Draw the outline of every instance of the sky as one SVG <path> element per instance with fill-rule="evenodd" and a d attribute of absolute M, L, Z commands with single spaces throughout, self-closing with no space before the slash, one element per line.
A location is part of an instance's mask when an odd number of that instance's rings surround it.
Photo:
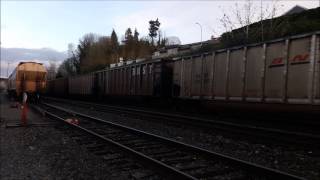
<path fill-rule="evenodd" d="M 214 31 L 218 36 L 223 30 L 219 21 L 225 10 L 227 14 L 237 1 L 141 1 L 57 1 L 50 1 L 1 1 L 1 43 L 2 47 L 38 48 L 51 48 L 60 51 L 66 51 L 69 43 L 77 44 L 78 41 L 84 34 L 92 32 L 101 35 L 109 35 L 114 27 L 120 39 L 127 27 L 137 28 L 142 36 L 148 35 L 148 20 L 159 18 L 161 24 L 160 29 L 168 36 L 178 36 L 183 44 L 201 41 L 200 28 L 195 22 L 202 24 L 203 40 L 208 40 Z M 319 1 L 315 0 L 311 1 L 283 1 L 277 2 L 284 6 L 279 10 L 284 12 L 296 4 L 309 8 L 313 8 L 319 6 Z M 264 1 L 264 6 L 273 2 L 271 1 Z M 256 4 L 260 4 L 260 1 L 255 1 Z M 246 1 L 239 1 L 240 4 Z"/>
<path fill-rule="evenodd" d="M 235 8 L 236 2 L 240 6 L 247 1 L 234 1 L 230 0 L 218 1 L 211 0 L 195 1 L 190 0 L 186 1 L 174 1 L 164 0 L 160 1 L 152 0 L 149 1 L 145 0 L 136 1 L 132 0 L 126 1 L 114 1 L 110 0 L 86 1 L 85 0 L 73 1 L 52 0 L 48 1 L 17 1 L 1 0 L 1 48 L 19 48 L 36 49 L 47 48 L 60 52 L 66 52 L 69 43 L 77 44 L 80 38 L 87 33 L 94 33 L 105 36 L 111 34 L 112 29 L 115 29 L 120 39 L 128 27 L 137 29 L 141 37 L 148 35 L 149 20 L 155 20 L 157 17 L 161 23 L 160 28 L 166 37 L 173 36 L 179 37 L 182 44 L 197 42 L 201 41 L 201 29 L 197 22 L 202 25 L 202 40 L 208 40 L 212 35 L 218 36 L 225 31 L 219 20 L 225 13 L 233 16 L 232 12 Z M 296 0 L 292 1 L 286 0 L 277 0 L 278 15 L 282 14 L 297 4 L 307 8 L 314 8 L 319 6 L 319 0 Z M 264 0 L 262 5 L 266 9 L 271 9 L 272 5 L 275 1 L 268 1 Z M 259 9 L 261 0 L 253 1 L 255 9 Z"/>

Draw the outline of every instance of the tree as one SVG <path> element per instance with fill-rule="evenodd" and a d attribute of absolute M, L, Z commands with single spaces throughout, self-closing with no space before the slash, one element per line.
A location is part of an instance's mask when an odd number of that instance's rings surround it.
<path fill-rule="evenodd" d="M 161 39 L 160 46 L 164 47 L 165 46 L 168 44 L 168 38 L 165 37 Z"/>
<path fill-rule="evenodd" d="M 139 33 L 136 28 L 133 33 L 130 27 L 125 32 L 123 37 L 122 44 L 119 43 L 117 33 L 113 30 L 110 36 L 98 36 L 94 34 L 90 33 L 85 35 L 80 39 L 76 49 L 75 50 L 74 45 L 70 44 L 68 46 L 68 58 L 59 66 L 58 71 L 58 76 L 71 76 L 76 74 L 85 73 L 105 68 L 109 64 L 118 62 L 120 55 L 124 60 L 133 59 L 149 56 L 152 54 L 153 47 L 150 43 L 148 39 L 139 39 Z"/>
<path fill-rule="evenodd" d="M 133 58 L 134 54 L 133 56 L 134 52 L 133 53 L 134 49 L 134 37 L 133 37 L 131 28 L 128 28 L 125 33 L 124 45 L 123 52 L 124 50 L 123 55 L 124 59 L 127 60 Z"/>
<path fill-rule="evenodd" d="M 85 35 L 84 35 L 82 39 L 80 41 L 79 39 L 78 51 L 78 55 L 80 66 L 80 70 L 83 71 L 84 71 L 85 66 L 89 64 L 90 59 L 88 59 L 88 53 L 89 55 L 90 46 L 91 48 L 96 41 L 97 37 L 97 36 L 92 33 L 90 33 Z"/>
<path fill-rule="evenodd" d="M 111 42 L 112 46 L 115 46 L 113 47 L 118 46 L 119 46 L 118 38 L 116 32 L 114 30 L 114 28 L 111 34 Z"/>
<path fill-rule="evenodd" d="M 125 33 L 125 43 L 127 43 L 132 40 L 133 40 L 133 37 L 131 28 L 128 28 Z"/>
<path fill-rule="evenodd" d="M 253 37 L 259 36 L 259 38 L 262 42 L 265 38 L 265 34 L 272 33 L 274 29 L 273 24 L 273 19 L 276 14 L 277 8 L 279 8 L 278 4 L 277 4 L 279 0 L 272 1 L 272 8 L 270 9 L 269 5 L 264 6 L 261 0 L 260 5 L 254 4 L 252 0 L 246 0 L 241 6 L 236 2 L 233 9 L 229 9 L 227 14 L 223 9 L 223 17 L 219 19 L 226 32 L 222 35 L 225 40 L 235 43 L 246 43 L 251 42 Z M 265 28 L 263 21 L 270 18 L 271 18 L 271 27 Z M 259 28 L 251 29 L 253 22 L 259 22 Z M 266 32 L 267 28 L 270 32 Z"/>
<path fill-rule="evenodd" d="M 139 35 L 139 34 L 136 28 L 135 27 L 133 39 L 134 46 L 133 44 L 134 52 L 134 56 L 133 58 L 135 59 L 139 57 L 140 48 Z"/>
<path fill-rule="evenodd" d="M 162 47 L 166 46 L 168 39 L 166 38 L 164 33 L 159 29 L 158 32 L 158 39 L 157 43 L 158 47 Z"/>
<path fill-rule="evenodd" d="M 246 39 L 247 40 L 248 40 L 249 34 L 249 25 L 254 21 L 256 21 L 256 16 L 255 11 L 252 10 L 257 8 L 253 6 L 252 0 L 246 0 L 246 2 L 241 6 L 240 7 L 238 3 L 235 3 L 234 9 L 228 12 L 232 12 L 234 14 L 229 14 L 225 12 L 224 11 L 223 16 L 220 20 L 220 21 L 227 32 L 231 32 L 231 39 L 233 36 L 233 30 L 238 27 L 243 27 L 243 34 L 245 35 Z"/>
<path fill-rule="evenodd" d="M 149 23 L 150 27 L 149 28 L 149 36 L 150 36 L 152 41 L 152 45 L 154 45 L 154 38 L 158 37 L 157 36 L 157 32 L 159 29 L 161 23 L 159 22 L 158 18 L 154 21 L 155 20 L 150 20 Z"/>
<path fill-rule="evenodd" d="M 158 43 L 157 41 L 158 48 L 161 44 L 161 30 L 159 28 L 158 33 Z"/>
<path fill-rule="evenodd" d="M 65 77 L 72 76 L 77 74 L 76 69 L 74 65 L 74 63 L 72 59 L 73 58 L 69 58 L 65 60 L 64 60 L 60 66 L 59 65 L 58 71 L 56 77 Z"/>
<path fill-rule="evenodd" d="M 137 42 L 139 41 L 139 34 L 136 28 L 135 27 L 133 39 L 136 43 Z"/>
<path fill-rule="evenodd" d="M 117 35 L 115 31 L 114 32 L 114 28 L 111 34 L 111 58 L 113 63 L 116 62 L 117 62 L 117 60 L 119 57 L 119 52 L 120 48 L 119 47 L 119 43 Z"/>
<path fill-rule="evenodd" d="M 153 51 L 153 46 L 151 45 L 149 40 L 148 37 L 144 37 L 140 39 L 139 42 L 139 56 L 137 57 L 146 57 L 151 55 Z"/>
<path fill-rule="evenodd" d="M 57 69 L 56 65 L 54 61 L 50 61 L 49 64 L 48 68 L 47 69 L 47 79 L 50 80 L 54 79 L 56 77 L 56 73 Z"/>
<path fill-rule="evenodd" d="M 69 58 L 75 55 L 74 53 L 75 51 L 74 44 L 70 43 L 68 45 L 68 56 Z"/>
<path fill-rule="evenodd" d="M 111 44 L 112 52 L 114 53 L 118 53 L 119 44 L 117 35 L 115 31 L 113 30 L 111 34 Z"/>
<path fill-rule="evenodd" d="M 277 23 L 275 19 L 276 15 L 277 15 L 280 8 L 281 7 L 283 7 L 283 5 L 280 5 L 279 2 L 281 0 L 274 0 L 273 4 L 272 5 L 271 10 L 266 10 L 263 14 L 262 7 L 262 3 L 261 6 L 261 20 L 265 19 L 270 18 L 269 31 L 266 32 L 266 33 L 263 31 L 262 35 L 266 34 L 271 37 L 273 37 L 274 33 L 274 29 L 280 28 L 275 24 L 280 24 L 282 23 Z M 262 25 L 262 31 L 263 29 L 263 23 L 261 23 Z M 265 8 L 268 9 L 270 8 Z M 262 38 L 264 39 L 263 36 Z"/>

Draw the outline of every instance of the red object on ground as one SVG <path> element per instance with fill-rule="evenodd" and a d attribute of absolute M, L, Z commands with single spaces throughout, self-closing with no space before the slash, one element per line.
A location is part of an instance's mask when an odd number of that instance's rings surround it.
<path fill-rule="evenodd" d="M 79 125 L 79 120 L 74 118 L 69 118 L 71 119 L 66 119 L 65 121 L 71 124 L 78 125 Z"/>
<path fill-rule="evenodd" d="M 21 122 L 23 126 L 26 126 L 27 124 L 27 105 L 25 102 L 22 106 L 21 118 Z"/>

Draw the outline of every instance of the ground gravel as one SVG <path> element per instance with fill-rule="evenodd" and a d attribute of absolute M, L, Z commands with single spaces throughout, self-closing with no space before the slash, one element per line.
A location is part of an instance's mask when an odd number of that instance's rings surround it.
<path fill-rule="evenodd" d="M 28 114 L 29 123 L 38 124 L 42 124 L 37 126 L 23 127 L 6 127 L 6 125 L 15 124 L 19 122 L 19 110 L 15 108 L 9 108 L 9 102 L 1 95 L 1 105 L 0 150 L 0 179 L 3 180 L 34 180 L 38 180 L 81 179 L 91 180 L 98 179 L 129 179 L 128 175 L 120 170 L 109 170 L 108 163 L 99 157 L 93 155 L 87 151 L 87 149 L 79 145 L 62 131 L 55 128 L 56 124 L 31 112 Z"/>
<path fill-rule="evenodd" d="M 228 155 L 234 157 L 283 171 L 310 179 L 320 179 L 320 152 L 316 150 L 312 150 L 304 147 L 289 146 L 284 146 L 268 144 L 257 143 L 247 140 L 233 138 L 236 136 L 231 138 L 213 130 L 210 131 L 199 128 L 156 121 L 152 121 L 144 119 L 129 117 L 124 114 L 114 114 L 96 111 L 92 108 L 84 108 L 73 106 L 63 105 L 68 108 L 115 122 L 149 132 L 181 141 L 187 143 Z M 55 103 L 58 105 L 62 105 L 61 103 Z"/>

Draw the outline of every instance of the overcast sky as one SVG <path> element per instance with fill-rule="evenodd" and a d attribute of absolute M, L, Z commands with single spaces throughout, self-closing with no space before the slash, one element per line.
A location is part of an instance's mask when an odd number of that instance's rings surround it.
<path fill-rule="evenodd" d="M 1 47 L 10 48 L 24 48 L 31 49 L 49 48 L 61 52 L 66 51 L 69 43 L 77 44 L 79 39 L 85 34 L 90 32 L 102 35 L 109 35 L 114 27 L 120 39 L 128 27 L 137 28 L 140 33 L 140 37 L 148 35 L 148 20 L 159 18 L 161 25 L 160 27 L 166 36 L 176 36 L 180 38 L 182 44 L 200 41 L 200 28 L 195 22 L 201 23 L 203 30 L 203 40 L 208 40 L 212 35 L 219 36 L 224 30 L 219 20 L 223 15 L 223 11 L 231 16 L 237 2 L 240 5 L 246 1 L 216 1 L 212 0 L 202 1 L 170 1 L 166 0 L 160 1 L 149 1 L 145 0 L 137 1 L 132 0 L 130 1 L 64 1 L 60 0 L 54 1 L 11 1 L 1 0 Z M 278 0 L 277 7 L 279 16 L 294 6 L 299 5 L 308 8 L 314 8 L 319 6 L 319 0 L 296 0 L 292 1 L 284 0 Z M 267 1 L 263 0 L 263 7 L 270 9 L 274 1 Z M 255 10 L 259 13 L 260 0 L 254 1 Z M 8 59 L 1 59 L 2 68 L 7 61 L 12 61 Z M 27 60 L 22 57 L 17 57 L 13 61 Z M 35 55 L 34 57 L 45 57 L 42 55 Z M 11 66 L 16 66 L 13 62 Z M 46 61 L 51 58 L 47 57 Z M 36 59 L 40 61 L 43 59 Z"/>
<path fill-rule="evenodd" d="M 223 29 L 219 20 L 222 16 L 223 10 L 229 13 L 237 1 L 215 1 L 211 1 L 92 1 L 7 1 L 1 1 L 1 41 L 2 47 L 43 48 L 43 47 L 55 49 L 59 51 L 66 51 L 68 43 L 77 43 L 80 37 L 87 33 L 91 32 L 103 35 L 109 35 L 114 27 L 119 36 L 123 35 L 127 27 L 137 28 L 142 36 L 148 35 L 148 20 L 153 19 L 160 18 L 161 28 L 167 36 L 178 36 L 183 43 L 188 43 L 200 41 L 200 27 L 194 23 L 199 22 L 203 27 L 203 40 L 209 39 L 213 32 L 217 35 L 222 33 Z M 311 1 L 304 0 L 300 1 L 283 1 L 278 2 L 280 14 L 297 4 L 309 8 L 313 8 L 319 6 L 319 1 L 315 0 Z M 273 2 L 271 1 L 263 1 L 263 7 Z M 255 1 L 256 5 L 260 5 L 260 1 Z M 240 4 L 245 1 L 238 1 Z"/>

